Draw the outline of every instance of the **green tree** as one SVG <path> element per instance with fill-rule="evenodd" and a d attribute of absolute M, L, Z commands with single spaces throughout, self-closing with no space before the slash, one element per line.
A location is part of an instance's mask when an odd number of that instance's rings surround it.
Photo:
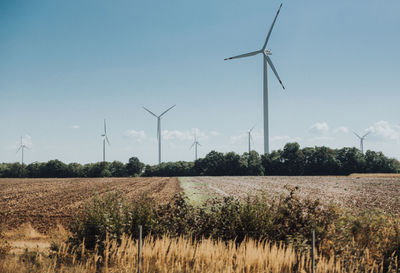
<path fill-rule="evenodd" d="M 298 143 L 287 143 L 284 147 L 281 157 L 283 161 L 283 165 L 285 169 L 286 175 L 302 175 L 304 172 L 304 163 L 305 165 L 304 155 Z"/>
<path fill-rule="evenodd" d="M 336 158 L 336 151 L 327 147 L 317 147 L 313 148 L 307 147 L 302 150 L 304 155 L 305 160 L 304 173 L 306 175 L 330 175 L 339 174 L 339 162 Z"/>
<path fill-rule="evenodd" d="M 43 169 L 42 173 L 43 177 L 58 177 L 62 178 L 63 177 L 67 177 L 67 165 L 64 163 L 56 159 L 57 160 L 52 160 L 48 161 L 42 169 Z"/>
<path fill-rule="evenodd" d="M 127 170 L 125 164 L 119 161 L 114 161 L 110 164 L 110 168 L 111 174 L 113 177 L 123 177 L 127 176 Z"/>
<path fill-rule="evenodd" d="M 141 175 L 142 171 L 143 172 L 145 165 L 144 163 L 140 162 L 138 158 L 136 157 L 131 157 L 128 162 L 126 166 L 126 170 L 128 175 L 133 176 Z"/>
<path fill-rule="evenodd" d="M 202 175 L 206 175 L 215 176 L 224 175 L 224 165 L 225 159 L 224 154 L 219 152 L 213 151 L 212 151 L 206 155 L 205 158 L 202 158 L 195 161 L 195 170 L 197 174 Z"/>
<path fill-rule="evenodd" d="M 68 163 L 67 169 L 68 177 L 83 177 L 84 175 L 83 170 L 83 166 L 81 164 L 77 163 L 70 163 L 69 165 Z"/>
<path fill-rule="evenodd" d="M 337 160 L 339 161 L 340 167 L 339 171 L 341 175 L 342 174 L 347 175 L 353 173 L 361 173 L 365 172 L 366 162 L 364 156 L 361 152 L 361 151 L 356 148 L 352 147 L 354 148 L 345 147 L 337 151 Z"/>
<path fill-rule="evenodd" d="M 242 156 L 242 160 L 247 163 L 246 175 L 250 175 L 255 176 L 264 175 L 264 169 L 263 169 L 261 157 L 256 151 L 253 150 L 249 152 L 251 153 L 244 153 Z"/>
<path fill-rule="evenodd" d="M 282 157 L 282 150 L 277 150 L 279 151 L 272 151 L 271 153 L 265 154 L 261 156 L 262 165 L 264 169 L 264 174 L 267 175 L 285 175 L 286 173 Z"/>

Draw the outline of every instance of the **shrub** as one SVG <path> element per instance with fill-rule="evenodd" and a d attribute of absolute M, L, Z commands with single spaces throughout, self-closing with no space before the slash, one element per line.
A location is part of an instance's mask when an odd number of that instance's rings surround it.
<path fill-rule="evenodd" d="M 154 200 L 144 197 L 131 202 L 124 200 L 119 193 L 109 193 L 103 198 L 97 196 L 91 201 L 87 203 L 84 210 L 75 218 L 71 225 L 72 236 L 68 239 L 76 249 L 83 243 L 87 249 L 103 252 L 105 239 L 119 242 L 123 234 L 137 238 L 137 226 L 142 224 L 145 236 L 150 234 L 154 237 L 161 237 L 167 235 L 174 237 L 184 236 L 199 240 L 210 238 L 228 243 L 234 241 L 239 244 L 248 238 L 256 240 L 276 242 L 294 246 L 297 250 L 309 252 L 311 231 L 315 229 L 318 248 L 323 257 L 333 257 L 340 258 L 344 265 L 356 264 L 366 257 L 371 257 L 371 261 L 379 263 L 387 272 L 390 264 L 399 260 L 400 248 L 400 218 L 375 211 L 368 211 L 356 216 L 332 206 L 324 207 L 317 201 L 297 198 L 297 187 L 286 187 L 290 193 L 270 202 L 265 195 L 261 195 L 241 200 L 230 197 L 219 199 L 212 199 L 198 207 L 190 205 L 183 194 L 176 195 L 169 203 L 157 206 Z"/>

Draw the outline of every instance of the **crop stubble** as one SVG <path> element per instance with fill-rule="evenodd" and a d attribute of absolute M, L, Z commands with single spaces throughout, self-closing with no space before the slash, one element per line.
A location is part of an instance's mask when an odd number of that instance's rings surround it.
<path fill-rule="evenodd" d="M 180 178 L 182 183 L 182 187 L 185 188 L 185 183 L 191 187 L 191 191 L 195 192 L 194 196 L 232 196 L 244 198 L 250 195 L 260 194 L 263 192 L 272 198 L 277 197 L 288 192 L 285 188 L 285 184 L 294 187 L 298 186 L 298 196 L 302 198 L 308 198 L 312 200 L 319 199 L 321 203 L 326 205 L 333 203 L 337 205 L 351 210 L 357 212 L 367 209 L 379 209 L 389 213 L 400 214 L 400 177 L 387 177 L 380 175 L 375 176 L 371 174 L 367 176 L 285 176 L 227 177 L 194 177 Z"/>
<path fill-rule="evenodd" d="M 127 198 L 132 200 L 145 194 L 150 197 L 154 198 L 161 203 L 167 201 L 180 191 L 179 183 L 176 178 L 70 178 L 66 179 L 0 179 L 0 224 L 5 225 L 9 229 L 15 228 L 26 222 L 30 222 L 35 229 L 41 232 L 45 232 L 55 227 L 58 223 L 67 225 L 72 216 L 81 208 L 83 202 L 93 197 L 95 193 L 102 195 L 107 192 L 117 190 Z"/>

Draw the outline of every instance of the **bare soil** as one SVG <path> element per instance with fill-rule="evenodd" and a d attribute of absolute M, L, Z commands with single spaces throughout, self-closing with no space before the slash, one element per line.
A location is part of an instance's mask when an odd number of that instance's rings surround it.
<path fill-rule="evenodd" d="M 177 178 L 70 178 L 66 179 L 0 179 L 0 224 L 4 225 L 6 229 L 15 229 L 25 223 L 30 223 L 34 229 L 45 234 L 48 230 L 55 228 L 58 223 L 67 226 L 71 218 L 82 206 L 83 202 L 89 200 L 96 194 L 103 195 L 108 192 L 117 190 L 127 198 L 132 200 L 145 194 L 150 197 L 154 198 L 161 203 L 169 201 L 175 194 L 181 191 Z"/>
<path fill-rule="evenodd" d="M 332 203 L 355 212 L 371 209 L 378 209 L 388 213 L 400 214 L 400 176 L 371 175 L 355 176 L 314 176 L 304 177 L 296 176 L 290 177 L 286 176 L 244 177 L 190 177 L 180 178 L 182 185 L 186 192 L 190 192 L 194 199 L 204 199 L 204 195 L 211 196 L 233 196 L 241 198 L 245 198 L 249 195 L 254 195 L 264 193 L 273 198 L 288 193 L 284 186 L 294 187 L 298 187 L 298 194 L 301 198 L 318 199 L 325 205 L 332 204 Z"/>

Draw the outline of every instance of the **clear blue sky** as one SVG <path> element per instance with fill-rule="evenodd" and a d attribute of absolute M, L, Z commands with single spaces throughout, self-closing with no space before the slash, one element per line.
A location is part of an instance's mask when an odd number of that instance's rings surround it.
<path fill-rule="evenodd" d="M 163 140 L 163 161 L 192 160 L 195 152 L 189 149 L 192 142 L 192 133 L 197 128 L 200 142 L 199 155 L 203 156 L 211 150 L 244 152 L 247 148 L 245 131 L 254 125 L 254 149 L 262 152 L 262 56 L 224 62 L 223 58 L 259 49 L 263 43 L 280 1 L 190 1 L 186 0 L 158 1 L 55 1 L 27 1 L 0 0 L 0 162 L 14 162 L 21 159 L 15 152 L 21 135 L 31 148 L 26 154 L 26 162 L 45 161 L 56 158 L 66 162 L 94 162 L 102 159 L 102 119 L 107 118 L 111 146 L 107 147 L 107 161 L 118 160 L 126 162 L 129 157 L 136 156 L 146 163 L 157 163 L 156 120 L 140 107 L 145 106 L 158 114 L 174 103 L 178 105 L 162 120 Z M 352 129 L 360 134 L 370 129 L 373 133 L 365 141 L 364 148 L 381 151 L 390 156 L 400 159 L 400 0 L 378 1 L 374 0 L 310 1 L 283 1 L 283 5 L 268 46 L 273 52 L 272 59 L 286 87 L 284 93 L 273 75 L 269 72 L 270 108 L 270 132 L 272 149 L 280 148 L 288 141 L 297 141 L 303 146 L 326 145 L 332 147 L 359 146 Z"/>

